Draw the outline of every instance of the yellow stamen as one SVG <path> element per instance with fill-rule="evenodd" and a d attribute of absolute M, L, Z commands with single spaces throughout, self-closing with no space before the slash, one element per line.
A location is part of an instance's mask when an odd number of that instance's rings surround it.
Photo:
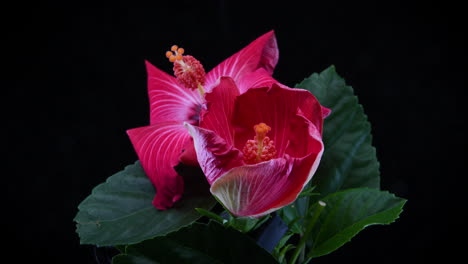
<path fill-rule="evenodd" d="M 261 162 L 270 160 L 277 157 L 276 149 L 273 141 L 266 135 L 272 129 L 264 123 L 259 123 L 253 127 L 256 134 L 254 138 L 247 141 L 243 149 L 244 161 L 248 164 L 255 164 Z"/>
<path fill-rule="evenodd" d="M 173 45 L 170 50 L 166 52 L 166 56 L 170 62 L 175 63 L 173 68 L 175 76 L 181 84 L 190 89 L 197 89 L 202 97 L 206 94 L 203 86 L 205 83 L 205 71 L 202 64 L 192 56 L 188 55 L 183 55 L 185 52 L 185 50 L 176 45 Z"/>
<path fill-rule="evenodd" d="M 169 60 L 171 62 L 175 62 L 176 60 L 176 56 L 174 55 L 170 55 Z"/>
<path fill-rule="evenodd" d="M 257 150 L 257 160 L 260 160 L 260 155 L 262 154 L 264 147 L 264 138 L 265 138 L 267 133 L 271 130 L 271 127 L 270 127 L 264 123 L 260 123 L 254 126 L 254 130 L 256 134 L 255 139 L 257 142 L 258 149 Z"/>

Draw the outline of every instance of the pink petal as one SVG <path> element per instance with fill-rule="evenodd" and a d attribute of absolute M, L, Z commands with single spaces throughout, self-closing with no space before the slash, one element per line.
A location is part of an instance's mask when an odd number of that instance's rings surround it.
<path fill-rule="evenodd" d="M 206 90 L 210 91 L 217 81 L 222 76 L 228 76 L 234 79 L 235 82 L 239 81 L 245 73 L 252 72 L 260 68 L 263 68 L 271 75 L 278 61 L 279 53 L 275 36 L 273 31 L 271 31 L 258 38 L 243 49 L 224 61 L 206 74 Z"/>
<path fill-rule="evenodd" d="M 235 137 L 235 147 L 241 150 L 247 140 L 254 138 L 253 126 L 259 123 L 263 122 L 272 128 L 268 136 L 274 141 L 279 158 L 287 153 L 295 157 L 302 157 L 311 152 L 309 150 L 317 148 L 317 143 L 307 138 L 308 126 L 304 120 L 309 120 L 320 135 L 321 133 L 323 121 L 322 116 L 322 108 L 314 96 L 306 90 L 285 88 L 274 84 L 270 89 L 266 88 L 251 89 L 237 98 L 233 118 L 233 124 L 236 130 Z"/>
<path fill-rule="evenodd" d="M 199 163 L 198 162 L 197 157 L 194 146 L 193 140 L 191 137 L 190 140 L 187 140 L 183 148 L 182 153 L 179 158 L 179 161 L 184 164 L 187 165 L 191 166 L 195 166 L 199 167 Z"/>
<path fill-rule="evenodd" d="M 210 185 L 222 175 L 232 168 L 243 165 L 242 154 L 230 144 L 227 144 L 225 140 L 212 131 L 185 123 L 185 125 L 193 139 L 198 161 Z"/>
<path fill-rule="evenodd" d="M 181 122 L 166 122 L 128 130 L 127 132 L 132 142 L 136 152 L 146 173 L 156 188 L 157 192 L 152 204 L 159 209 L 169 209 L 174 203 L 181 198 L 183 191 L 183 179 L 175 172 L 174 167 L 179 163 L 179 157 L 186 142 L 190 140 L 190 136 Z"/>
<path fill-rule="evenodd" d="M 279 82 L 274 79 L 264 68 L 260 68 L 256 70 L 256 71 L 244 74 L 243 78 L 242 78 L 237 82 L 238 88 L 241 94 L 245 93 L 248 89 L 255 88 L 266 87 L 270 87 L 274 84 L 279 84 L 277 85 L 282 86 Z"/>
<path fill-rule="evenodd" d="M 234 133 L 234 129 L 231 123 L 233 115 L 235 102 L 236 98 L 239 94 L 237 87 L 233 80 L 229 77 L 221 77 L 219 83 L 210 93 L 206 93 L 205 99 L 206 97 L 207 106 L 202 112 L 202 116 L 200 122 L 200 127 L 209 128 L 219 136 L 224 139 L 227 144 L 233 145 Z"/>
<path fill-rule="evenodd" d="M 322 118 L 324 119 L 330 115 L 331 111 L 331 109 L 327 108 L 322 106 Z"/>
<path fill-rule="evenodd" d="M 318 166 L 323 150 L 323 144 L 317 153 L 312 153 L 302 158 L 292 158 L 288 157 L 275 159 L 253 165 L 247 165 L 233 168 L 225 174 L 218 178 L 211 186 L 211 193 L 232 213 L 237 216 L 261 217 L 291 203 L 296 199 L 306 184 L 310 181 Z"/>
<path fill-rule="evenodd" d="M 146 61 L 146 66 L 148 74 L 148 92 L 150 103 L 150 124 L 154 124 L 169 121 L 189 121 L 193 123 L 197 123 L 200 106 L 203 102 L 197 90 L 187 89 L 180 85 L 176 78 L 158 69 L 150 63 Z"/>

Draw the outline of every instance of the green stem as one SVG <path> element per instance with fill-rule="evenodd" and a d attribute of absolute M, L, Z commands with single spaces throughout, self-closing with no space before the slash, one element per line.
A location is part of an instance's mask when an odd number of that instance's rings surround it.
<path fill-rule="evenodd" d="M 303 263 L 304 264 L 310 263 L 308 262 L 313 258 L 309 256 L 307 258 Z"/>
<path fill-rule="evenodd" d="M 307 215 L 308 210 L 310 203 L 310 197 L 307 197 L 305 205 L 304 209 L 303 207 L 304 212 L 302 214 L 303 216 Z M 305 255 L 305 246 L 304 249 L 303 247 L 299 256 L 299 262 L 302 263 L 304 259 Z M 314 190 L 315 188 L 315 186 L 314 186 L 310 188 L 310 190 Z"/>
<path fill-rule="evenodd" d="M 301 238 L 297 247 L 294 252 L 290 262 L 288 263 L 292 264 L 296 263 L 297 259 L 299 256 L 302 250 L 305 246 L 307 240 L 311 232 L 321 213 L 321 212 L 326 205 L 327 204 L 322 201 L 318 201 L 318 204 L 314 212 L 313 216 L 311 220 L 307 226 L 303 236 Z"/>

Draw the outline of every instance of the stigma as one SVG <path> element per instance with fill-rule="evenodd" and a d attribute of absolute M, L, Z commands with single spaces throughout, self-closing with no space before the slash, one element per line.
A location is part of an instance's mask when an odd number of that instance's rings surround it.
<path fill-rule="evenodd" d="M 244 159 L 245 163 L 250 164 L 255 164 L 261 162 L 270 160 L 276 157 L 277 153 L 275 148 L 274 141 L 269 138 L 266 134 L 271 131 L 271 127 L 270 127 L 264 123 L 259 123 L 253 127 L 256 134 L 254 139 L 248 140 L 247 141 L 243 149 Z"/>
<path fill-rule="evenodd" d="M 187 88 L 192 89 L 198 89 L 201 95 L 204 96 L 204 91 L 203 86 L 205 83 L 205 71 L 202 64 L 196 59 L 192 56 L 188 55 L 182 55 L 186 52 L 184 49 L 177 46 L 176 44 L 171 47 L 171 51 L 167 51 L 166 56 L 170 62 L 175 63 L 173 68 L 175 76 L 181 84 Z"/>

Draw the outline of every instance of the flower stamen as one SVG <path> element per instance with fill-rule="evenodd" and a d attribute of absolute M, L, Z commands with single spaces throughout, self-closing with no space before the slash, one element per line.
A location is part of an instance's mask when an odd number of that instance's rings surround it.
<path fill-rule="evenodd" d="M 247 164 L 255 164 L 261 162 L 270 160 L 276 157 L 277 153 L 275 148 L 274 141 L 269 138 L 266 134 L 271 131 L 271 127 L 270 127 L 264 123 L 259 123 L 253 127 L 256 134 L 253 140 L 248 140 L 243 148 L 244 160 Z"/>
<path fill-rule="evenodd" d="M 172 45 L 171 50 L 166 52 L 166 56 L 170 62 L 174 63 L 174 68 L 173 66 L 174 74 L 179 82 L 187 88 L 192 89 L 198 89 L 202 97 L 203 97 L 205 93 L 203 85 L 205 84 L 205 71 L 202 64 L 196 59 L 192 56 L 188 55 L 182 55 L 186 52 L 184 49 L 177 46 L 178 45 Z"/>

